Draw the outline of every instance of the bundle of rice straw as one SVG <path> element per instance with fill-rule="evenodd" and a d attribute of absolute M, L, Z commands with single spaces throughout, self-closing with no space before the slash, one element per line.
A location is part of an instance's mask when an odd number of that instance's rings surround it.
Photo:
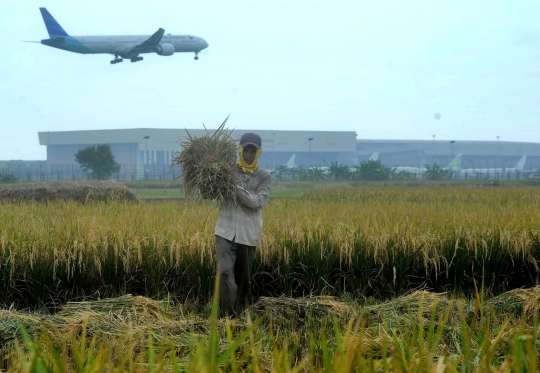
<path fill-rule="evenodd" d="M 124 185 L 109 179 L 108 181 L 64 181 L 27 183 L 13 184 L 0 186 L 0 201 L 19 202 L 35 201 L 45 203 L 58 200 L 68 200 L 75 201 L 79 203 L 86 203 L 96 201 L 137 201 L 136 195 Z"/>
<path fill-rule="evenodd" d="M 187 131 L 187 141 L 181 142 L 183 150 L 177 157 L 173 158 L 171 166 L 179 165 L 182 170 L 182 183 L 187 197 L 197 199 L 205 199 L 222 202 L 230 198 L 235 199 L 236 193 L 234 175 L 234 169 L 236 162 L 237 146 L 235 141 L 231 136 L 232 131 L 225 128 L 228 117 L 213 134 L 207 130 L 205 135 L 198 137 L 193 137 Z"/>

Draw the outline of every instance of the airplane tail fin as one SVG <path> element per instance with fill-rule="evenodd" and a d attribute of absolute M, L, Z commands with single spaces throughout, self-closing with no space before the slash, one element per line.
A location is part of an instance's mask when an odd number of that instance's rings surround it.
<path fill-rule="evenodd" d="M 289 160 L 286 165 L 289 168 L 294 168 L 295 164 L 295 158 L 296 154 L 293 154 Z"/>
<path fill-rule="evenodd" d="M 516 165 L 515 169 L 519 171 L 523 171 L 524 169 L 525 164 L 527 159 L 527 155 L 523 155 L 522 157 Z"/>
<path fill-rule="evenodd" d="M 460 153 L 456 155 L 456 156 L 450 163 L 447 167 L 446 169 L 449 170 L 455 171 L 460 170 L 462 161 L 462 157 L 463 155 L 464 154 Z"/>
<path fill-rule="evenodd" d="M 54 18 L 47 10 L 46 8 L 40 8 L 41 13 L 48 32 L 51 39 L 59 37 L 64 37 L 69 36 L 67 33 Z"/>
<path fill-rule="evenodd" d="M 376 152 L 372 154 L 369 159 L 371 161 L 377 161 L 379 156 L 379 152 Z"/>

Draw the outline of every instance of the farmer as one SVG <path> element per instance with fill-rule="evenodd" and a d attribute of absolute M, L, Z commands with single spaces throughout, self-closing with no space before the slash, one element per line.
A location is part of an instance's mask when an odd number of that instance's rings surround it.
<path fill-rule="evenodd" d="M 220 277 L 220 314 L 234 316 L 240 314 L 250 303 L 250 280 L 251 268 L 256 246 L 259 244 L 263 225 L 262 214 L 269 193 L 271 181 L 270 174 L 265 170 L 258 168 L 258 158 L 262 152 L 260 135 L 252 133 L 246 133 L 241 138 L 239 146 L 239 160 L 234 170 L 236 178 L 236 200 L 231 199 L 222 204 L 220 210 L 214 234 L 216 239 L 217 257 L 217 272 Z"/>

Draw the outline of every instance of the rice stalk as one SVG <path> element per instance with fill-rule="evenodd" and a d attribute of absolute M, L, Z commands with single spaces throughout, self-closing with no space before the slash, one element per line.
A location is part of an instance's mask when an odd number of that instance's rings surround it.
<path fill-rule="evenodd" d="M 419 289 L 458 294 L 473 294 L 475 282 L 484 284 L 487 292 L 494 295 L 514 289 L 533 286 L 540 282 L 540 192 L 533 188 L 486 190 L 481 193 L 465 189 L 413 190 L 390 188 L 386 190 L 325 191 L 306 199 L 270 200 L 264 212 L 264 228 L 261 242 L 256 251 L 253 276 L 253 293 L 254 297 L 325 295 L 337 296 L 348 294 L 355 299 L 369 298 L 387 299 Z M 0 214 L 0 304 L 17 308 L 47 308 L 55 311 L 68 301 L 92 300 L 131 293 L 161 299 L 168 297 L 180 302 L 195 300 L 203 303 L 211 298 L 215 271 L 215 245 L 213 232 L 218 212 L 216 204 L 191 202 L 156 205 L 115 202 L 84 204 L 58 201 L 47 203 L 3 203 Z"/>
<path fill-rule="evenodd" d="M 117 371 L 144 372 L 159 371 L 212 372 L 216 371 L 279 372 L 303 371 L 326 372 L 373 371 L 420 372 L 447 371 L 496 372 L 536 371 L 538 364 L 538 314 L 532 321 L 520 316 L 506 318 L 504 310 L 490 307 L 489 301 L 479 306 L 476 299 L 453 299 L 447 294 L 437 294 L 422 291 L 386 302 L 367 306 L 337 298 L 313 297 L 302 299 L 281 298 L 277 299 L 264 298 L 250 309 L 260 317 L 252 324 L 248 313 L 234 320 L 217 319 L 217 309 L 185 314 L 181 307 L 132 296 L 90 302 L 69 304 L 68 311 L 49 318 L 25 312 L 13 311 L 10 322 L 18 325 L 14 338 L 6 343 L 0 351 L 0 360 L 5 362 L 7 371 L 34 371 L 30 367 L 40 364 L 44 371 Z M 539 289 L 534 288 L 520 293 L 520 298 L 527 302 L 526 291 L 534 298 Z M 28 317 L 40 323 L 41 327 L 29 328 Z M 90 309 L 103 324 L 96 324 L 88 314 Z M 477 307 L 483 310 L 475 318 L 471 317 Z M 458 304 L 460 311 L 456 312 L 449 304 Z M 132 316 L 128 322 L 123 322 L 125 313 Z M 298 323 L 289 322 L 290 318 L 304 321 Z"/>
<path fill-rule="evenodd" d="M 182 150 L 179 155 L 172 159 L 171 167 L 180 166 L 182 170 L 182 184 L 187 197 L 195 199 L 206 199 L 219 202 L 223 202 L 229 199 L 235 199 L 236 193 L 234 177 L 234 169 L 236 161 L 236 142 L 231 136 L 232 132 L 225 128 L 228 118 L 212 133 L 207 130 L 205 135 L 197 137 L 190 134 L 187 130 L 187 140 L 181 143 Z"/>

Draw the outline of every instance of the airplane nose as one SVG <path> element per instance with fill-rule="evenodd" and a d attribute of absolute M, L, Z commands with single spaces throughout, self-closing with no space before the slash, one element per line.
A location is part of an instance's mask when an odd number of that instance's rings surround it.
<path fill-rule="evenodd" d="M 208 47 L 209 45 L 203 38 L 202 40 L 202 49 L 204 49 Z"/>

